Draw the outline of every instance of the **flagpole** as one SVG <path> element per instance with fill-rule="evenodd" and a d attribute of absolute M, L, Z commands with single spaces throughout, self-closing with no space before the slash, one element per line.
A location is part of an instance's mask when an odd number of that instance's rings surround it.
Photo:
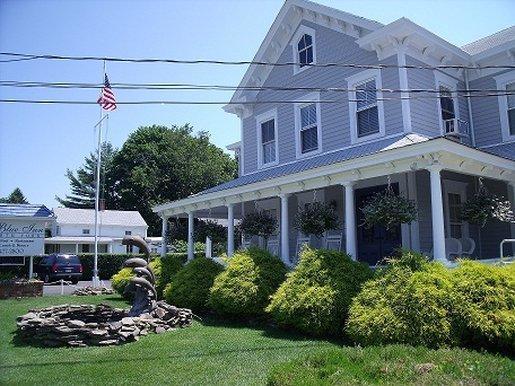
<path fill-rule="evenodd" d="M 94 263 L 92 283 L 93 287 L 98 287 L 100 284 L 98 273 L 98 249 L 99 227 L 99 220 L 98 222 L 99 213 L 100 182 L 101 156 L 101 147 L 102 129 L 103 121 L 105 117 L 103 108 L 100 105 L 100 120 L 98 124 L 97 162 L 96 175 L 95 208 L 95 225 L 94 248 Z M 103 70 L 102 83 L 105 77 L 106 71 L 106 62 L 104 59 L 103 66 Z"/>

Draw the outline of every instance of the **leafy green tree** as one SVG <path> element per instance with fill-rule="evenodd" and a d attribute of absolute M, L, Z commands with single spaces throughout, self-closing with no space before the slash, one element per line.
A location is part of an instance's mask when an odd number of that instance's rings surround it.
<path fill-rule="evenodd" d="M 0 203 L 23 204 L 27 204 L 29 203 L 27 200 L 19 187 L 16 187 L 7 197 L 1 198 L 0 199 Z"/>
<path fill-rule="evenodd" d="M 114 158 L 113 163 L 113 174 L 117 179 L 112 183 L 119 199 L 118 203 L 120 209 L 129 210 L 138 210 L 148 223 L 149 227 L 149 234 L 161 234 L 161 220 L 152 210 L 153 205 L 183 198 L 231 179 L 237 175 L 237 165 L 235 160 L 209 141 L 208 133 L 204 132 L 193 135 L 191 126 L 187 124 L 183 126 L 174 125 L 170 127 L 153 125 L 139 128 L 131 134 Z"/>
<path fill-rule="evenodd" d="M 97 162 L 97 154 L 92 152 L 84 160 L 84 165 L 79 168 L 74 172 L 67 168 L 66 176 L 70 183 L 71 194 L 61 198 L 56 196 L 56 200 L 65 207 L 72 208 L 95 208 L 95 187 L 96 176 L 95 174 Z M 114 180 L 113 161 L 117 151 L 108 141 L 101 144 L 101 179 L 100 183 L 101 191 L 101 196 L 105 201 L 106 209 L 117 209 Z"/>

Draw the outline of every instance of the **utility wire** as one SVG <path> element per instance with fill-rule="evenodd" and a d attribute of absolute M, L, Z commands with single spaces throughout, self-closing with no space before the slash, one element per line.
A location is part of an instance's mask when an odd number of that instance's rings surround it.
<path fill-rule="evenodd" d="M 250 91 L 262 91 L 266 90 L 281 91 L 319 91 L 344 92 L 355 91 L 355 89 L 340 87 L 298 87 L 276 86 L 246 86 L 242 87 L 236 86 L 209 84 L 173 83 L 111 83 L 112 89 L 137 90 L 202 90 L 225 91 L 241 90 Z M 0 80 L 0 87 L 27 88 L 45 88 L 68 89 L 102 89 L 105 85 L 97 83 L 56 82 L 25 81 L 6 80 Z M 408 89 L 370 88 L 369 91 L 378 91 L 390 93 L 440 93 L 440 89 Z M 457 89 L 450 92 L 462 94 L 486 92 L 491 93 L 505 93 L 507 90 L 499 89 Z"/>
<path fill-rule="evenodd" d="M 336 67 L 374 69 L 395 68 L 418 69 L 427 69 L 431 70 L 440 69 L 468 69 L 472 70 L 487 69 L 515 69 L 515 65 L 465 65 L 443 64 L 434 66 L 426 65 L 407 65 L 385 64 L 365 64 L 338 62 L 316 63 L 302 64 L 298 62 L 277 62 L 255 61 L 234 61 L 203 59 L 189 60 L 150 58 L 130 58 L 112 57 L 90 56 L 73 56 L 46 54 L 40 55 L 24 53 L 6 52 L 0 52 L 0 55 L 10 56 L 14 56 L 14 59 L 1 59 L 0 63 L 7 63 L 17 61 L 21 58 L 28 60 L 54 60 L 77 61 L 97 61 L 118 62 L 141 63 L 158 63 L 181 64 L 200 64 L 223 65 L 254 65 L 280 67 L 291 66 L 321 67 L 323 68 Z"/>
<path fill-rule="evenodd" d="M 159 100 L 148 100 L 146 101 L 117 101 L 118 105 L 178 105 L 243 105 L 276 104 L 296 104 L 319 103 L 323 104 L 342 103 L 342 100 L 279 100 L 257 101 L 238 102 L 224 101 L 189 101 L 167 100 L 157 101 Z M 43 100 L 21 99 L 0 99 L 0 103 L 44 104 L 58 104 L 81 105 L 95 105 L 98 103 L 94 101 L 62 100 Z M 436 99 L 440 96 L 417 96 L 413 97 L 389 97 L 377 98 L 376 101 L 406 100 L 417 99 Z M 508 96 L 515 95 L 515 91 L 503 94 L 494 94 L 472 95 L 466 96 L 471 98 L 478 97 L 496 97 L 500 95 L 504 95 Z M 361 102 L 361 99 L 349 99 L 348 102 Z"/>

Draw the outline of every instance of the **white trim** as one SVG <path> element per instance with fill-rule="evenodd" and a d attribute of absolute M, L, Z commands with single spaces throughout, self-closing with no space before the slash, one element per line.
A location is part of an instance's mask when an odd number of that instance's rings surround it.
<path fill-rule="evenodd" d="M 461 204 L 465 202 L 467 198 L 467 187 L 468 183 L 464 182 L 447 179 L 442 180 L 443 189 L 444 201 L 443 199 L 444 207 L 445 231 L 446 238 L 451 237 L 450 232 L 450 218 L 449 201 L 448 194 L 451 193 L 460 195 L 461 199 Z M 462 237 L 469 237 L 469 224 L 465 221 L 461 221 L 462 227 Z"/>
<path fill-rule="evenodd" d="M 403 129 L 405 133 L 409 133 L 413 131 L 412 126 L 410 106 L 409 92 L 401 92 L 401 98 L 406 98 L 401 100 L 402 115 L 403 121 Z M 408 72 L 407 68 L 398 67 L 399 81 L 400 89 L 409 90 L 408 79 Z M 397 54 L 397 60 L 399 66 L 406 66 L 406 55 L 404 50 L 400 50 Z"/>
<path fill-rule="evenodd" d="M 278 113 L 277 108 L 275 108 L 258 115 L 255 117 L 256 123 L 257 148 L 258 162 L 258 169 L 260 169 L 276 165 L 279 163 L 279 157 L 278 134 Z M 261 125 L 266 122 L 274 119 L 274 129 L 275 151 L 275 160 L 271 162 L 265 163 L 263 161 L 263 153 L 262 134 Z"/>
<path fill-rule="evenodd" d="M 441 86 L 446 88 L 450 90 L 453 101 L 454 109 L 455 119 L 460 120 L 459 107 L 459 103 L 456 92 L 458 85 L 458 80 L 438 70 L 434 70 L 435 84 L 437 90 L 439 90 Z M 440 129 L 440 134 L 443 135 L 445 134 L 445 130 L 444 123 L 442 116 L 442 112 L 440 98 L 436 98 L 438 118 Z M 440 96 L 440 93 L 437 94 Z"/>
<path fill-rule="evenodd" d="M 296 158 L 298 159 L 307 157 L 312 155 L 319 154 L 322 150 L 322 131 L 321 110 L 321 106 L 319 102 L 320 98 L 320 92 L 315 92 L 302 96 L 304 97 L 297 99 L 304 101 L 313 101 L 311 102 L 294 103 L 295 136 L 295 140 Z M 300 109 L 310 105 L 315 103 L 317 118 L 317 149 L 304 153 L 302 152 L 301 135 L 301 124 Z"/>
<path fill-rule="evenodd" d="M 293 36 L 290 42 L 292 47 L 293 57 L 293 62 L 297 63 L 300 61 L 297 46 L 299 41 L 302 36 L 306 34 L 311 36 L 312 40 L 312 44 L 313 60 L 311 64 L 317 64 L 316 53 L 316 33 L 315 29 L 306 26 L 301 24 Z M 309 66 L 299 67 L 301 65 L 293 65 L 293 76 L 311 67 Z"/>
<path fill-rule="evenodd" d="M 374 78 L 376 85 L 376 89 L 382 89 L 382 83 L 381 70 L 377 69 L 367 69 L 347 78 L 346 78 L 349 90 L 349 115 L 350 125 L 351 143 L 354 144 L 375 139 L 385 137 L 385 125 L 383 97 L 382 91 L 376 91 L 377 104 L 378 114 L 379 132 L 361 137 L 358 136 L 357 117 L 356 86 L 357 86 Z"/>
<path fill-rule="evenodd" d="M 480 149 L 489 148 L 504 145 L 508 144 L 515 143 L 515 138 L 513 138 L 513 139 L 505 141 L 492 144 L 481 146 L 479 146 Z"/>
<path fill-rule="evenodd" d="M 515 134 L 510 134 L 509 120 L 508 113 L 508 99 L 507 95 L 499 95 L 498 98 L 499 113 L 501 125 L 502 141 L 508 141 L 515 140 Z M 513 70 L 494 77 L 497 85 L 497 89 L 506 90 L 507 85 L 510 84 L 515 83 L 515 70 Z"/>
<path fill-rule="evenodd" d="M 243 117 L 244 116 L 240 117 L 240 137 L 241 141 L 240 154 L 240 158 L 239 162 L 241 163 L 241 176 L 245 175 L 245 167 L 244 148 L 244 121 Z"/>

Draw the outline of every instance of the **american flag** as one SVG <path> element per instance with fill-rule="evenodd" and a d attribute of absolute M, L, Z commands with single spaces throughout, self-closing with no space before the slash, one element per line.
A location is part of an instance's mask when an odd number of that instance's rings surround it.
<path fill-rule="evenodd" d="M 99 103 L 103 109 L 108 111 L 112 111 L 116 109 L 116 102 L 114 94 L 111 88 L 107 74 L 105 74 L 105 79 L 104 86 L 101 92 L 100 96 L 97 101 L 98 105 Z"/>

